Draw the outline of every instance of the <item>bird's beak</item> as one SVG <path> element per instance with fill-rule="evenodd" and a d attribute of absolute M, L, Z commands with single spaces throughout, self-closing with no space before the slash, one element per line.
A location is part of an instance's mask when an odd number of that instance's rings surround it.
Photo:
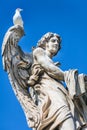
<path fill-rule="evenodd" d="M 23 11 L 23 9 L 20 9 L 20 11 Z"/>

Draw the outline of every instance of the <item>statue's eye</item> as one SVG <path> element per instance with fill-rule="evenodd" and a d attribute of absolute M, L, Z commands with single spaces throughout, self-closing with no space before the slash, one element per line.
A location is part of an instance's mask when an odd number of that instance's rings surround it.
<path fill-rule="evenodd" d="M 58 44 L 58 40 L 56 39 L 51 39 L 51 42 L 55 43 L 56 41 Z"/>
<path fill-rule="evenodd" d="M 57 41 L 54 39 L 52 39 L 51 42 L 53 42 L 53 43 Z"/>

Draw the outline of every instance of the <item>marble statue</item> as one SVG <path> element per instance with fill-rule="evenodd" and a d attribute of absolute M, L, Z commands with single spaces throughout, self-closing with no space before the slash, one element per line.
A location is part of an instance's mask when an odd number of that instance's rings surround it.
<path fill-rule="evenodd" d="M 2 51 L 3 67 L 6 72 L 7 72 L 12 88 L 24 111 L 27 121 L 28 125 L 34 130 L 87 130 L 87 80 L 87 76 L 84 74 L 80 74 L 79 75 L 78 70 L 74 70 L 62 71 L 59 66 L 61 64 L 58 62 L 54 63 L 51 58 L 56 55 L 61 48 L 61 38 L 58 34 L 50 32 L 49 32 L 42 36 L 42 38 L 38 41 L 37 45 L 34 49 L 33 48 L 31 53 L 27 54 L 23 52 L 21 48 L 18 44 L 19 41 L 24 34 L 24 30 L 22 26 L 21 26 L 17 24 L 9 28 L 5 35 L 2 46 Z M 66 88 L 65 89 L 64 84 L 66 84 Z"/>

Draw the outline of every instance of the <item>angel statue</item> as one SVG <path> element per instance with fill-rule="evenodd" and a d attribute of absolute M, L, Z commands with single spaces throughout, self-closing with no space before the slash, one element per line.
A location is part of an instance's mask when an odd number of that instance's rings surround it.
<path fill-rule="evenodd" d="M 24 111 L 27 121 L 28 125 L 34 130 L 87 130 L 87 94 L 86 96 L 87 90 L 87 75 L 78 73 L 78 70 L 75 69 L 66 71 L 62 71 L 59 67 L 59 63 L 54 63 L 52 59 L 52 57 L 56 55 L 61 48 L 61 38 L 58 34 L 50 32 L 49 32 L 42 36 L 42 37 L 38 42 L 36 46 L 32 51 L 31 53 L 27 54 L 24 52 L 18 44 L 19 41 L 24 34 L 24 28 L 17 24 L 9 28 L 3 40 L 2 49 L 3 68 L 7 72 L 12 88 Z M 66 88 L 65 89 L 64 84 L 66 84 Z"/>

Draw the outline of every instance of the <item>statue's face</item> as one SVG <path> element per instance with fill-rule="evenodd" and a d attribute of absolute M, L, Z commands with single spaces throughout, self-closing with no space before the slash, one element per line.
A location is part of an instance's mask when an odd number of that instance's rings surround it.
<path fill-rule="evenodd" d="M 55 37 L 52 37 L 47 44 L 46 49 L 51 52 L 51 53 L 55 55 L 58 51 L 59 47 L 59 44 L 58 39 L 55 35 Z"/>

